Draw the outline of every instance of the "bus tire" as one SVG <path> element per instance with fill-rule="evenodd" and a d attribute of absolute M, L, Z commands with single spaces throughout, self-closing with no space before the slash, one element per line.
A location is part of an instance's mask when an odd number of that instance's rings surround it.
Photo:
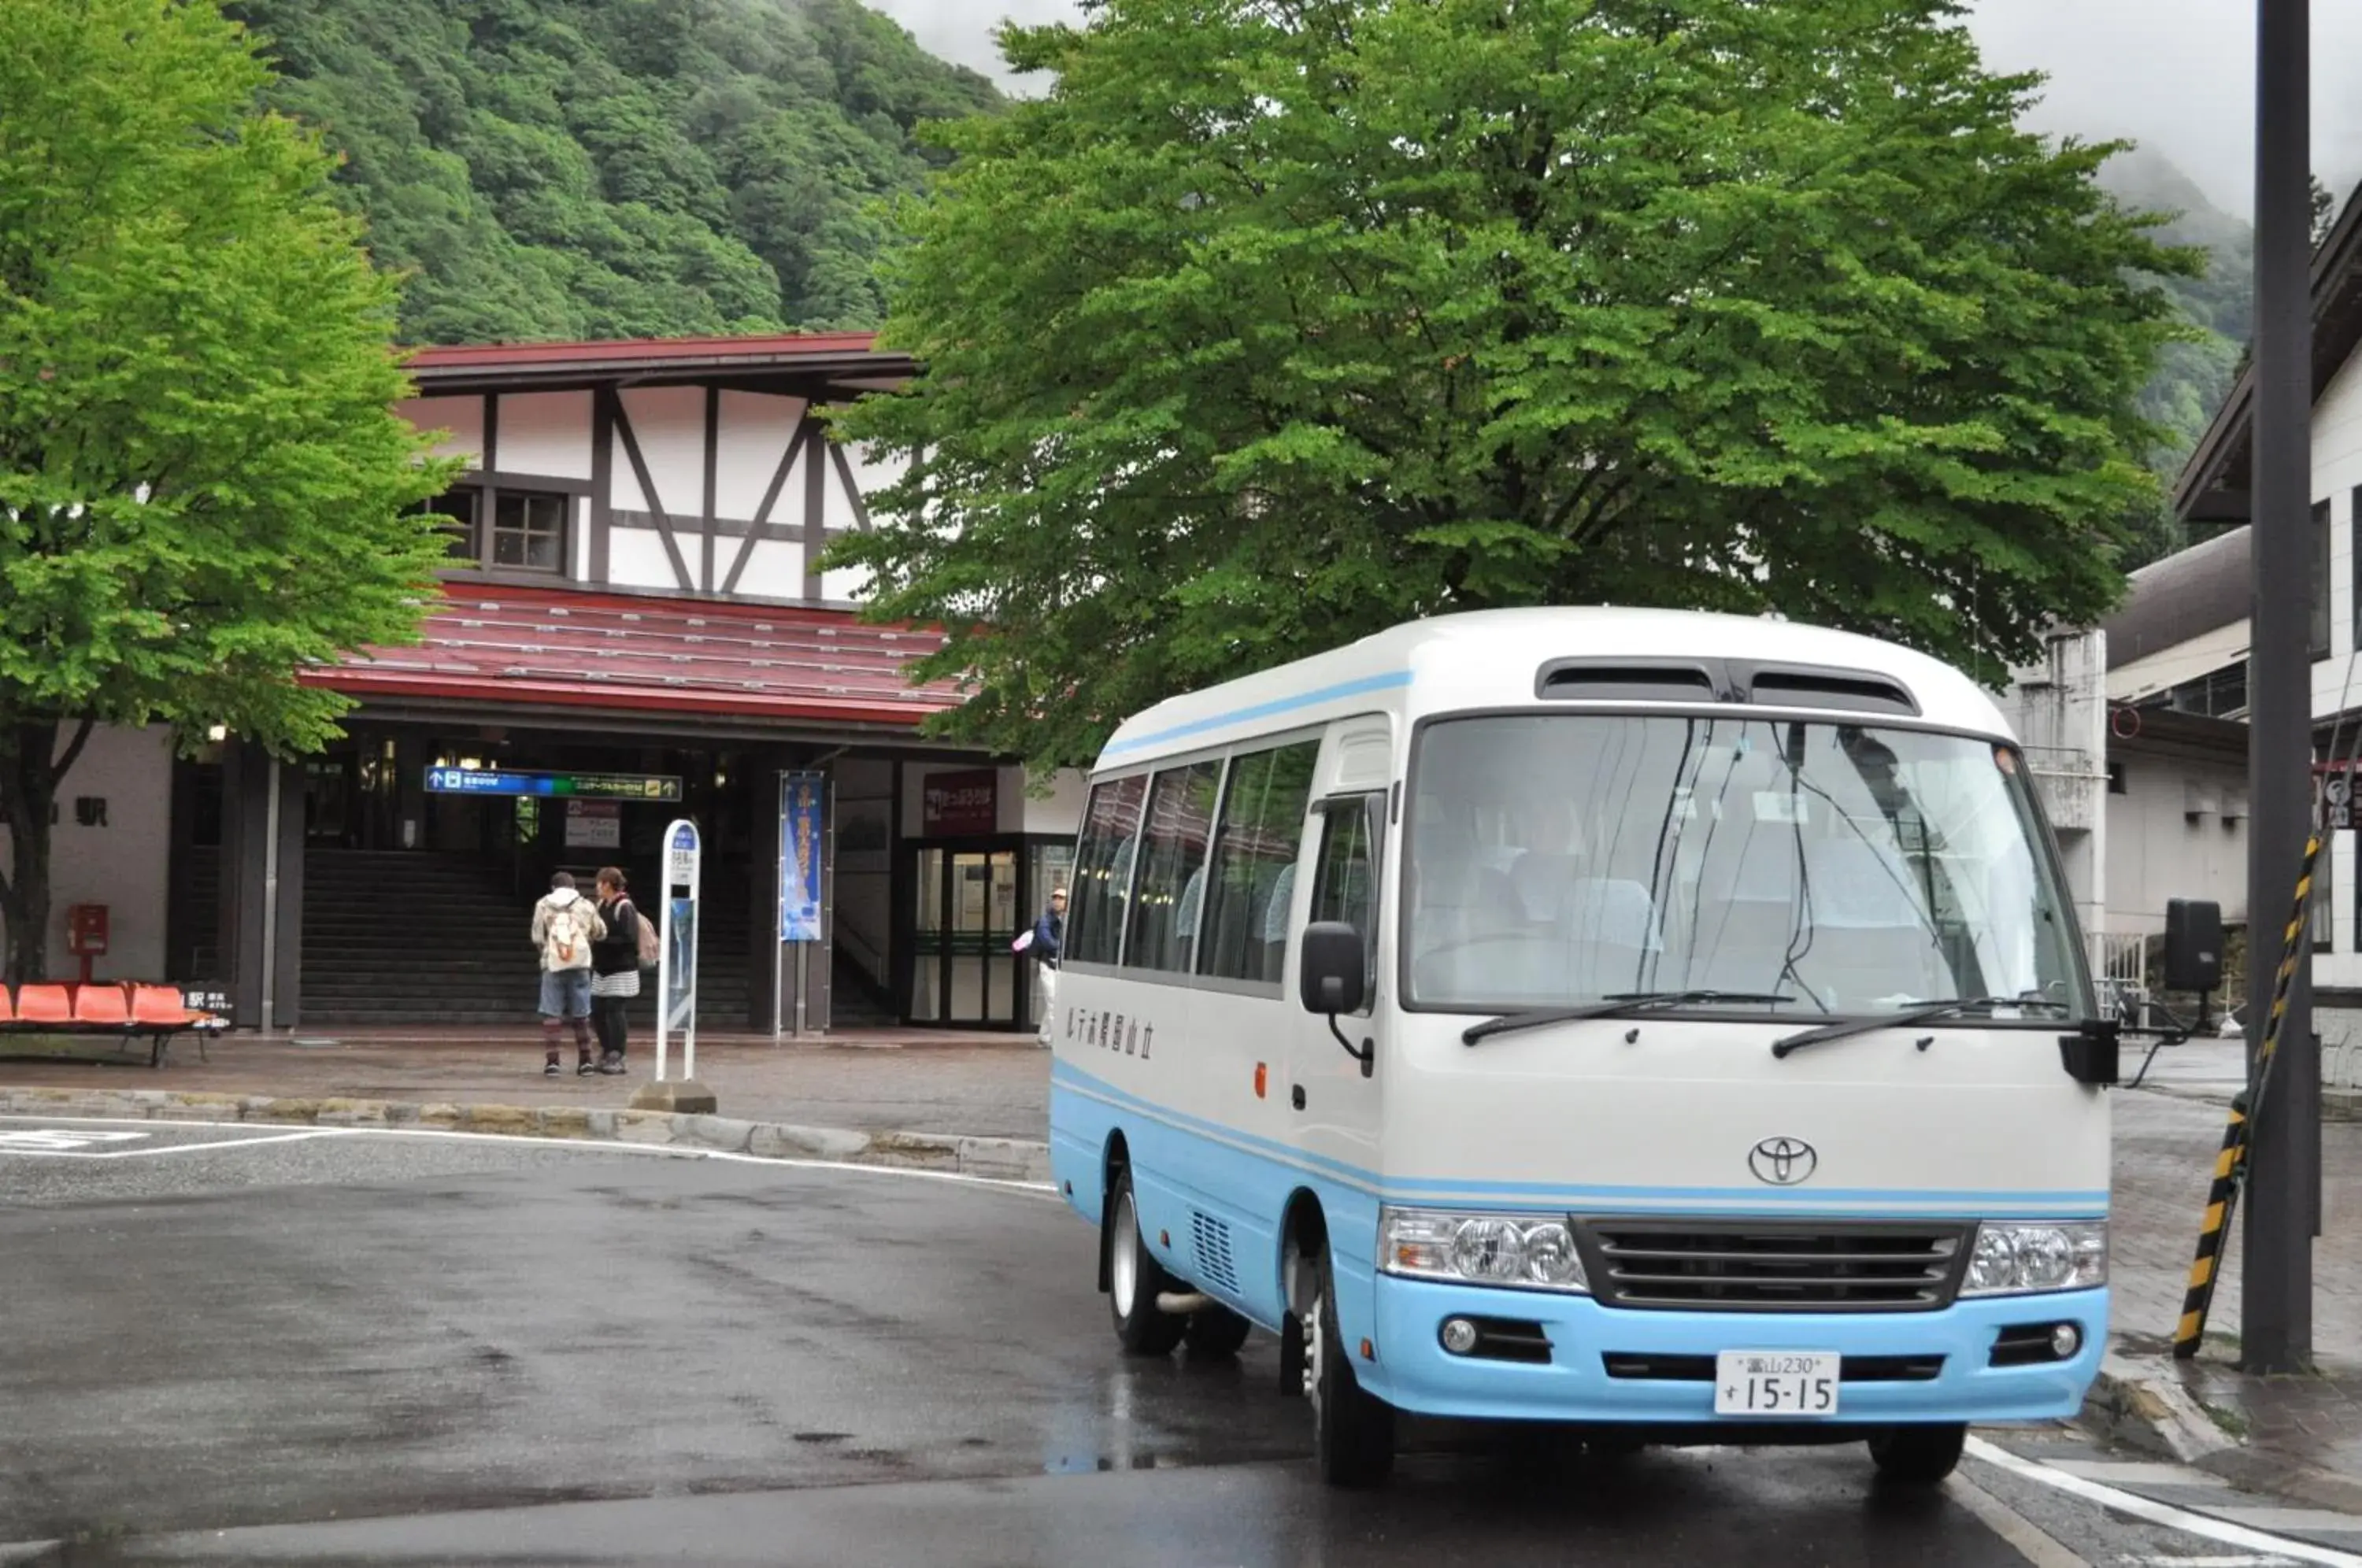
<path fill-rule="evenodd" d="M 1314 1303 L 1299 1324 L 1305 1347 L 1304 1389 L 1312 1407 L 1316 1458 L 1323 1483 L 1334 1487 L 1355 1488 L 1379 1486 L 1390 1476 L 1395 1456 L 1394 1410 L 1361 1387 L 1338 1328 L 1333 1275 L 1326 1249 L 1319 1256 Z"/>
<path fill-rule="evenodd" d="M 1235 1356 L 1244 1343 L 1253 1327 L 1246 1319 L 1226 1308 L 1213 1305 L 1188 1315 L 1183 1339 L 1193 1358 L 1220 1359 Z"/>
<path fill-rule="evenodd" d="M 1109 1249 L 1109 1307 L 1117 1337 L 1127 1353 L 1145 1357 L 1168 1355 L 1185 1334 L 1186 1319 L 1162 1311 L 1156 1304 L 1158 1294 L 1176 1290 L 1176 1284 L 1147 1247 L 1140 1231 L 1129 1169 L 1120 1169 L 1109 1196 L 1106 1244 Z"/>
<path fill-rule="evenodd" d="M 1922 1487 L 1939 1485 L 1956 1468 L 1962 1455 L 1967 1431 L 1965 1422 L 1898 1426 L 1885 1430 L 1867 1440 L 1870 1455 L 1882 1479 L 1897 1485 Z"/>

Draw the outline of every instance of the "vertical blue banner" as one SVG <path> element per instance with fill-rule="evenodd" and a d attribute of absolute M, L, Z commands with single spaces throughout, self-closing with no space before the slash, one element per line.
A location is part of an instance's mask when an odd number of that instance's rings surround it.
<path fill-rule="evenodd" d="M 789 772 L 780 775 L 780 940 L 784 942 L 819 942 L 822 938 L 822 865 L 827 776 L 814 772 Z"/>

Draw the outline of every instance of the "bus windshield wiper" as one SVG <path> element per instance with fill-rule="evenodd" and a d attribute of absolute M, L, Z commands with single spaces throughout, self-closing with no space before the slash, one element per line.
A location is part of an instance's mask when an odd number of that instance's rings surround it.
<path fill-rule="evenodd" d="M 1469 1027 L 1462 1033 L 1463 1044 L 1472 1045 L 1494 1034 L 1563 1022 L 1612 1017 L 1661 1007 L 1727 1004 L 1772 1005 L 1796 1001 L 1795 996 L 1780 993 L 1733 992 L 1711 989 L 1617 993 L 1595 1002 L 1563 1008 L 1534 1010 L 1504 1015 Z"/>
<path fill-rule="evenodd" d="M 1782 1058 L 1813 1044 L 1895 1027 L 1904 1027 L 1966 1014 L 1987 1013 L 2005 1009 L 2049 1009 L 2062 1013 L 2071 1010 L 2066 1004 L 2045 998 L 1997 998 L 1990 997 L 1926 1002 L 1894 1013 L 1843 1020 L 1783 1037 L 1772 1045 L 1772 1055 Z"/>

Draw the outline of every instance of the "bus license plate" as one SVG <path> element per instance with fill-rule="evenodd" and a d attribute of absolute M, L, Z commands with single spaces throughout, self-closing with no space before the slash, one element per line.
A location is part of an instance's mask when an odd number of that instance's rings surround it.
<path fill-rule="evenodd" d="M 1840 1356 L 1834 1353 L 1723 1352 L 1717 1355 L 1715 1413 L 1718 1416 L 1755 1416 L 1805 1419 L 1834 1417 L 1838 1412 L 1840 1378 Z"/>

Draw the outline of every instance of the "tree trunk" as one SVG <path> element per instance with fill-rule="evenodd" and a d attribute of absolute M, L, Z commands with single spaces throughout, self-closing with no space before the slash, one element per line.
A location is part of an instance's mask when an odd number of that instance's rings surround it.
<path fill-rule="evenodd" d="M 88 720 L 79 722 L 61 754 L 57 746 L 58 721 L 18 721 L 0 726 L 0 822 L 8 829 L 10 866 L 0 884 L 0 921 L 6 923 L 6 978 L 11 986 L 47 978 L 47 941 L 51 899 L 52 815 L 59 784 L 78 757 L 93 726 Z"/>

